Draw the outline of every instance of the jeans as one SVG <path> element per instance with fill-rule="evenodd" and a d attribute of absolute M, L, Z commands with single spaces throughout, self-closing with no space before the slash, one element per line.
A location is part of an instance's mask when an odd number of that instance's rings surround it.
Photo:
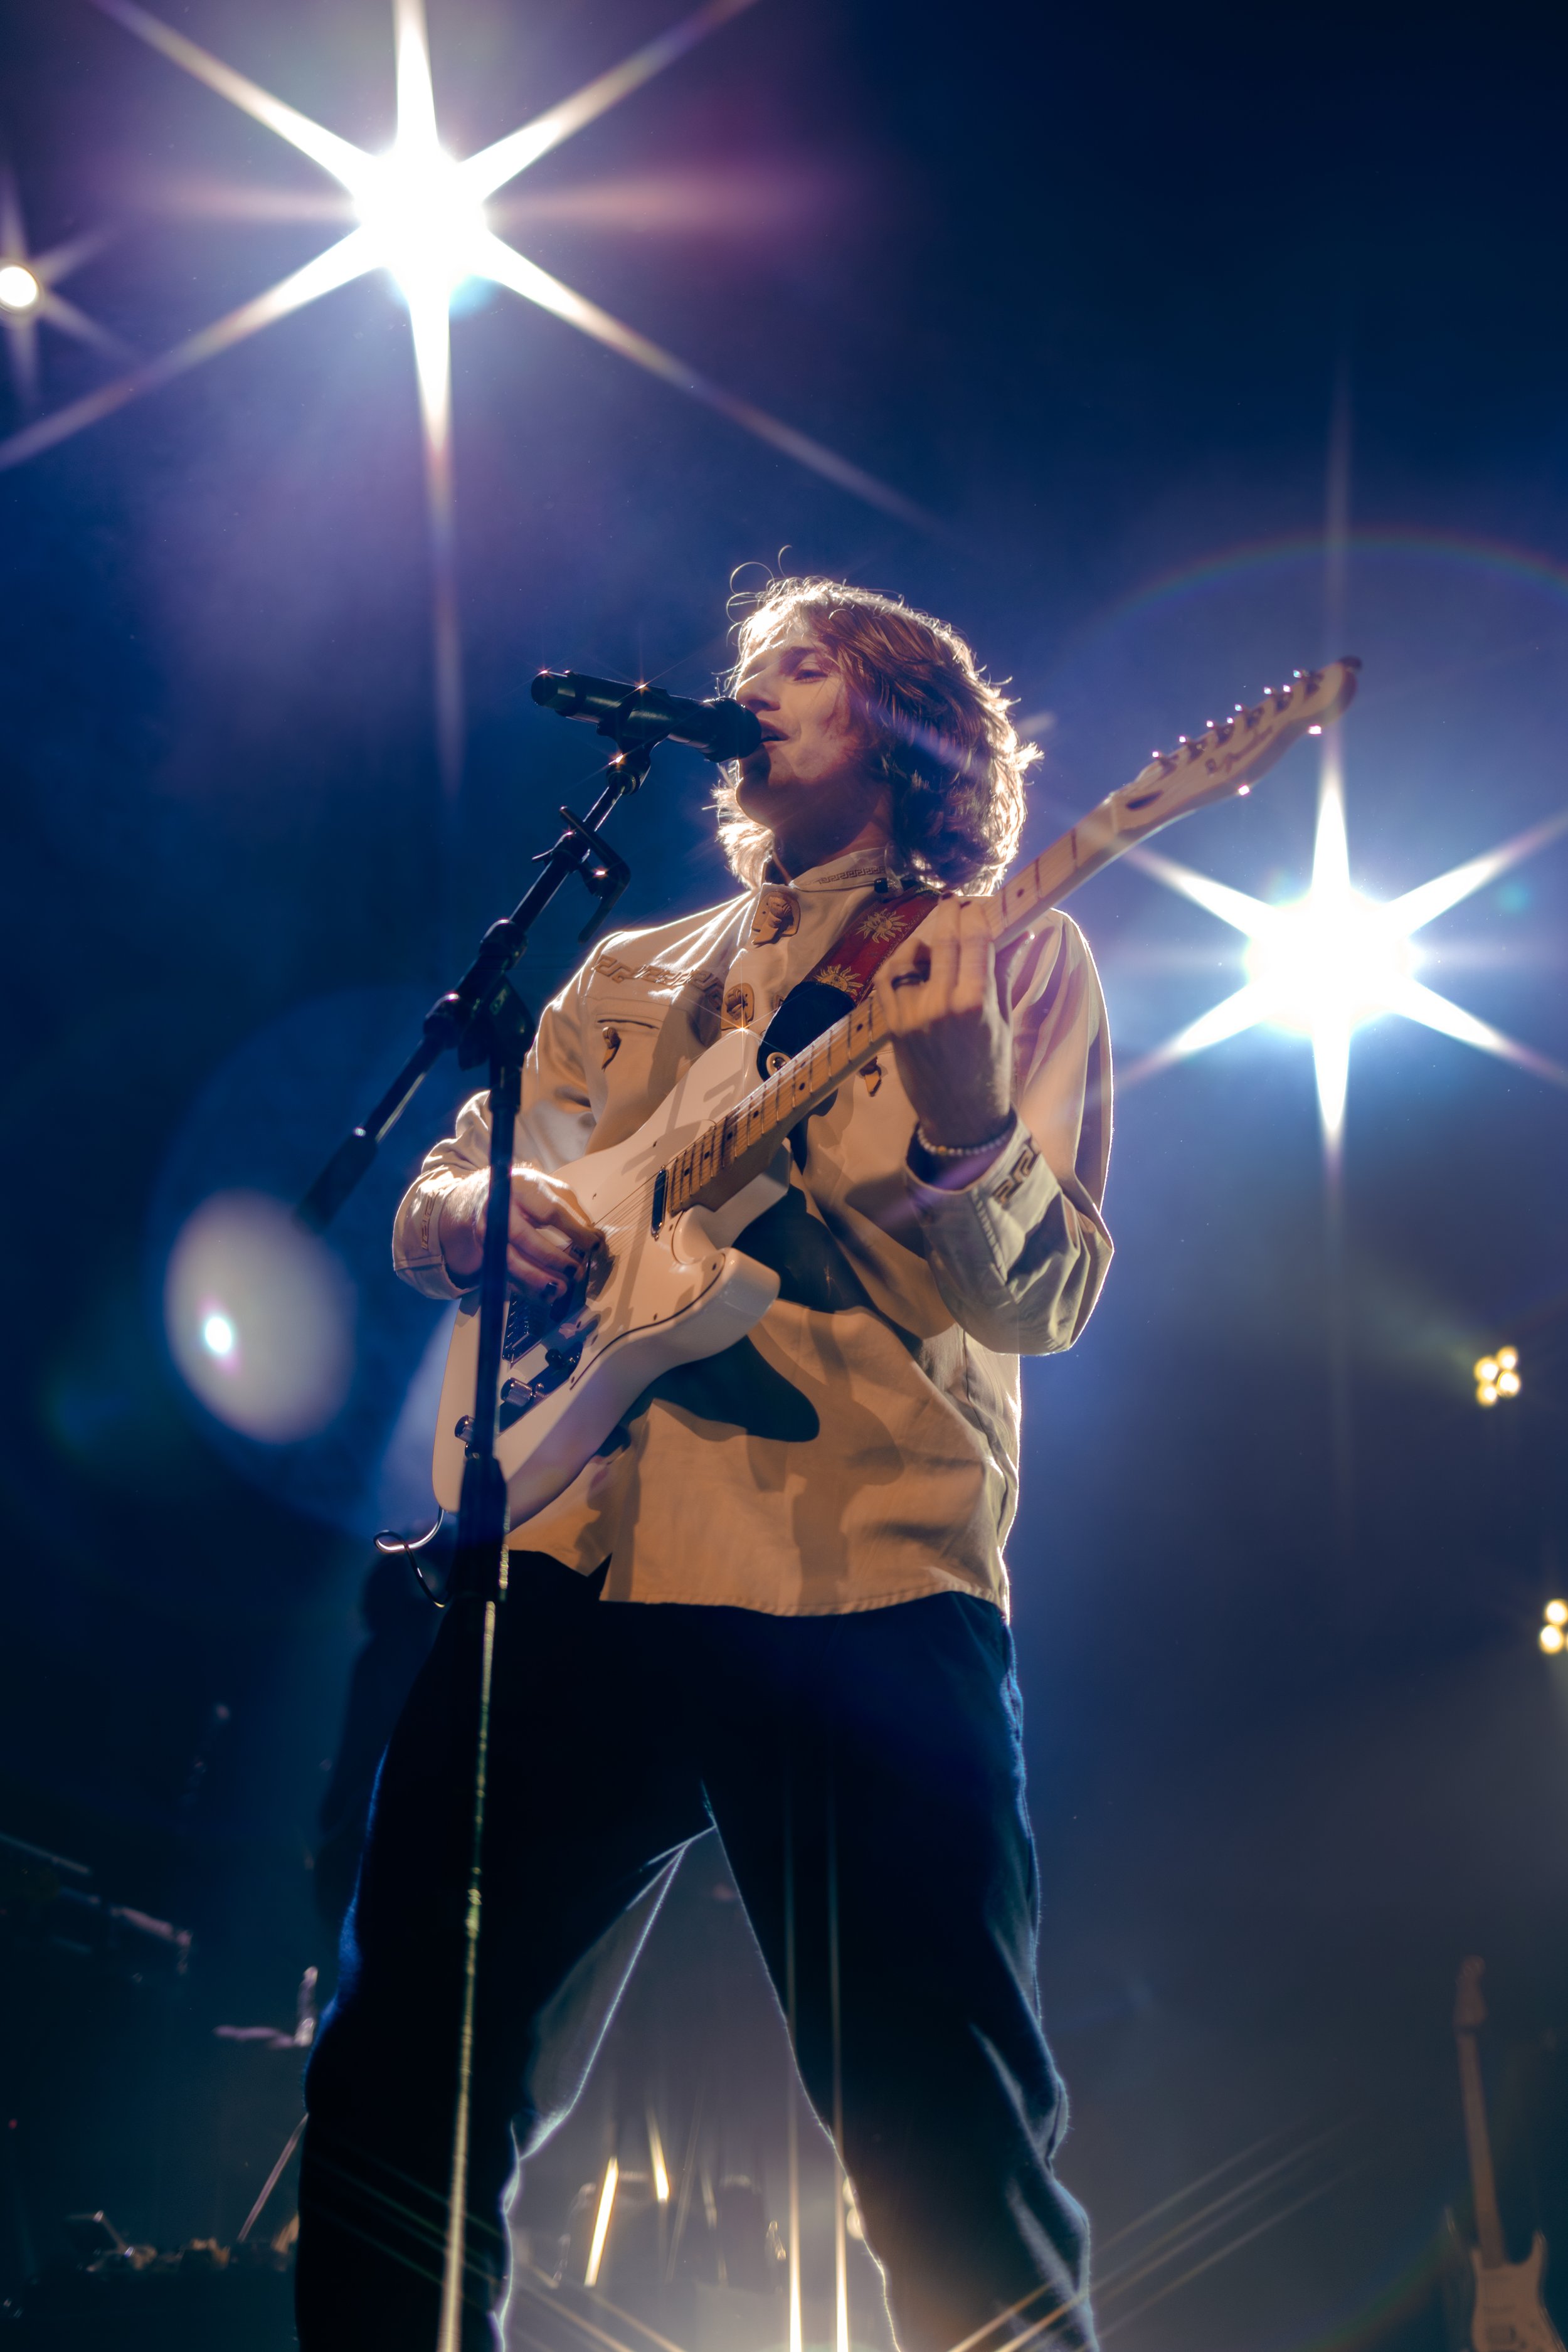
<path fill-rule="evenodd" d="M 1019 1703 L 1005 1621 L 988 1602 L 946 1594 L 857 1614 L 787 1619 L 722 1607 L 602 1603 L 598 1585 L 540 1555 L 514 1555 L 496 1638 L 475 2032 L 464 2325 L 464 2352 L 493 2347 L 507 2265 L 502 2204 L 517 2158 L 556 2120 L 542 2090 L 543 2024 L 575 1968 L 649 1891 L 684 1845 L 715 1825 L 774 1986 L 784 2000 L 793 1941 L 796 2057 L 807 2095 L 830 2129 L 834 2109 L 831 1935 L 838 1941 L 843 2159 L 885 2284 L 900 2352 L 947 2352 L 996 2319 L 984 2352 L 1026 2335 L 1048 2352 L 1091 2352 L 1085 2217 L 1051 2170 L 1066 2104 L 1039 2023 L 1033 1970 L 1039 1889 L 1024 1797 Z M 449 2182 L 482 1611 L 470 1601 L 450 1609 L 383 1759 L 354 1903 L 344 1927 L 340 1985 L 307 2069 L 297 2294 L 302 2352 L 434 2352 Z"/>

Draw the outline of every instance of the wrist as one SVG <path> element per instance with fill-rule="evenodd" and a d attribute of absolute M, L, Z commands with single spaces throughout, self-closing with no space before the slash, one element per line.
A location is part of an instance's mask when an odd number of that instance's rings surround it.
<path fill-rule="evenodd" d="M 989 1168 L 1014 1138 L 1017 1124 L 1017 1114 L 1010 1106 L 1003 1118 L 977 1140 L 951 1142 L 931 1137 L 921 1123 L 917 1123 L 908 1153 L 910 1169 L 920 1181 L 943 1188 L 961 1188 L 973 1182 Z"/>
<path fill-rule="evenodd" d="M 442 1201 L 437 1222 L 437 1241 L 447 1276 L 458 1286 L 468 1287 L 477 1279 L 482 1259 L 482 1242 L 477 1226 L 472 1198 L 473 1179 L 468 1179 L 449 1189 Z"/>

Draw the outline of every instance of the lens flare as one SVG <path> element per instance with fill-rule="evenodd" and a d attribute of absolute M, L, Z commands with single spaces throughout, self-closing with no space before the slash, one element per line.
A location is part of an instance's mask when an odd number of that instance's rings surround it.
<path fill-rule="evenodd" d="M 205 1317 L 201 1325 L 202 1343 L 210 1354 L 221 1360 L 230 1360 L 236 1356 L 237 1338 L 234 1326 L 229 1318 L 220 1310 L 214 1310 Z"/>
<path fill-rule="evenodd" d="M 165 1328 L 172 1356 L 188 1387 L 206 1410 L 226 1425 L 266 1444 L 286 1444 L 314 1434 L 334 1419 L 347 1393 L 353 1366 L 353 1293 L 342 1265 L 326 1244 L 298 1228 L 281 1203 L 256 1193 L 229 1192 L 214 1195 L 187 1219 L 170 1255 L 164 1287 Z"/>

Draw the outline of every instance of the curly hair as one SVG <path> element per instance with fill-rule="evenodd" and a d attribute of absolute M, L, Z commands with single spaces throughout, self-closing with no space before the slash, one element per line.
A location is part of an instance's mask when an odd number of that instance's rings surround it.
<path fill-rule="evenodd" d="M 1003 691 L 981 673 L 969 646 L 952 627 L 893 597 L 827 578 L 784 576 L 731 601 L 737 656 L 722 689 L 732 693 L 749 662 L 785 630 L 803 626 L 840 667 L 866 751 L 890 790 L 892 849 L 904 872 L 931 883 L 984 890 L 995 887 L 1015 855 L 1025 817 L 1025 771 L 1040 756 L 1036 745 L 1019 743 Z M 769 829 L 745 817 L 737 802 L 738 773 L 730 766 L 715 796 L 721 843 L 736 878 L 752 887 L 763 877 L 773 840 Z"/>

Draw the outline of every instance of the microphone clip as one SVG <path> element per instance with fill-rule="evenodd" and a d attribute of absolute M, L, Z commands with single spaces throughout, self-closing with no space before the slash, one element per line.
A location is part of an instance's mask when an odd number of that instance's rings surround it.
<path fill-rule="evenodd" d="M 598 904 L 587 925 L 578 934 L 578 944 L 586 945 L 602 927 L 631 879 L 631 870 L 626 860 L 589 824 L 563 805 L 559 813 L 570 832 L 584 844 L 584 855 L 577 871 L 584 887 Z"/>

